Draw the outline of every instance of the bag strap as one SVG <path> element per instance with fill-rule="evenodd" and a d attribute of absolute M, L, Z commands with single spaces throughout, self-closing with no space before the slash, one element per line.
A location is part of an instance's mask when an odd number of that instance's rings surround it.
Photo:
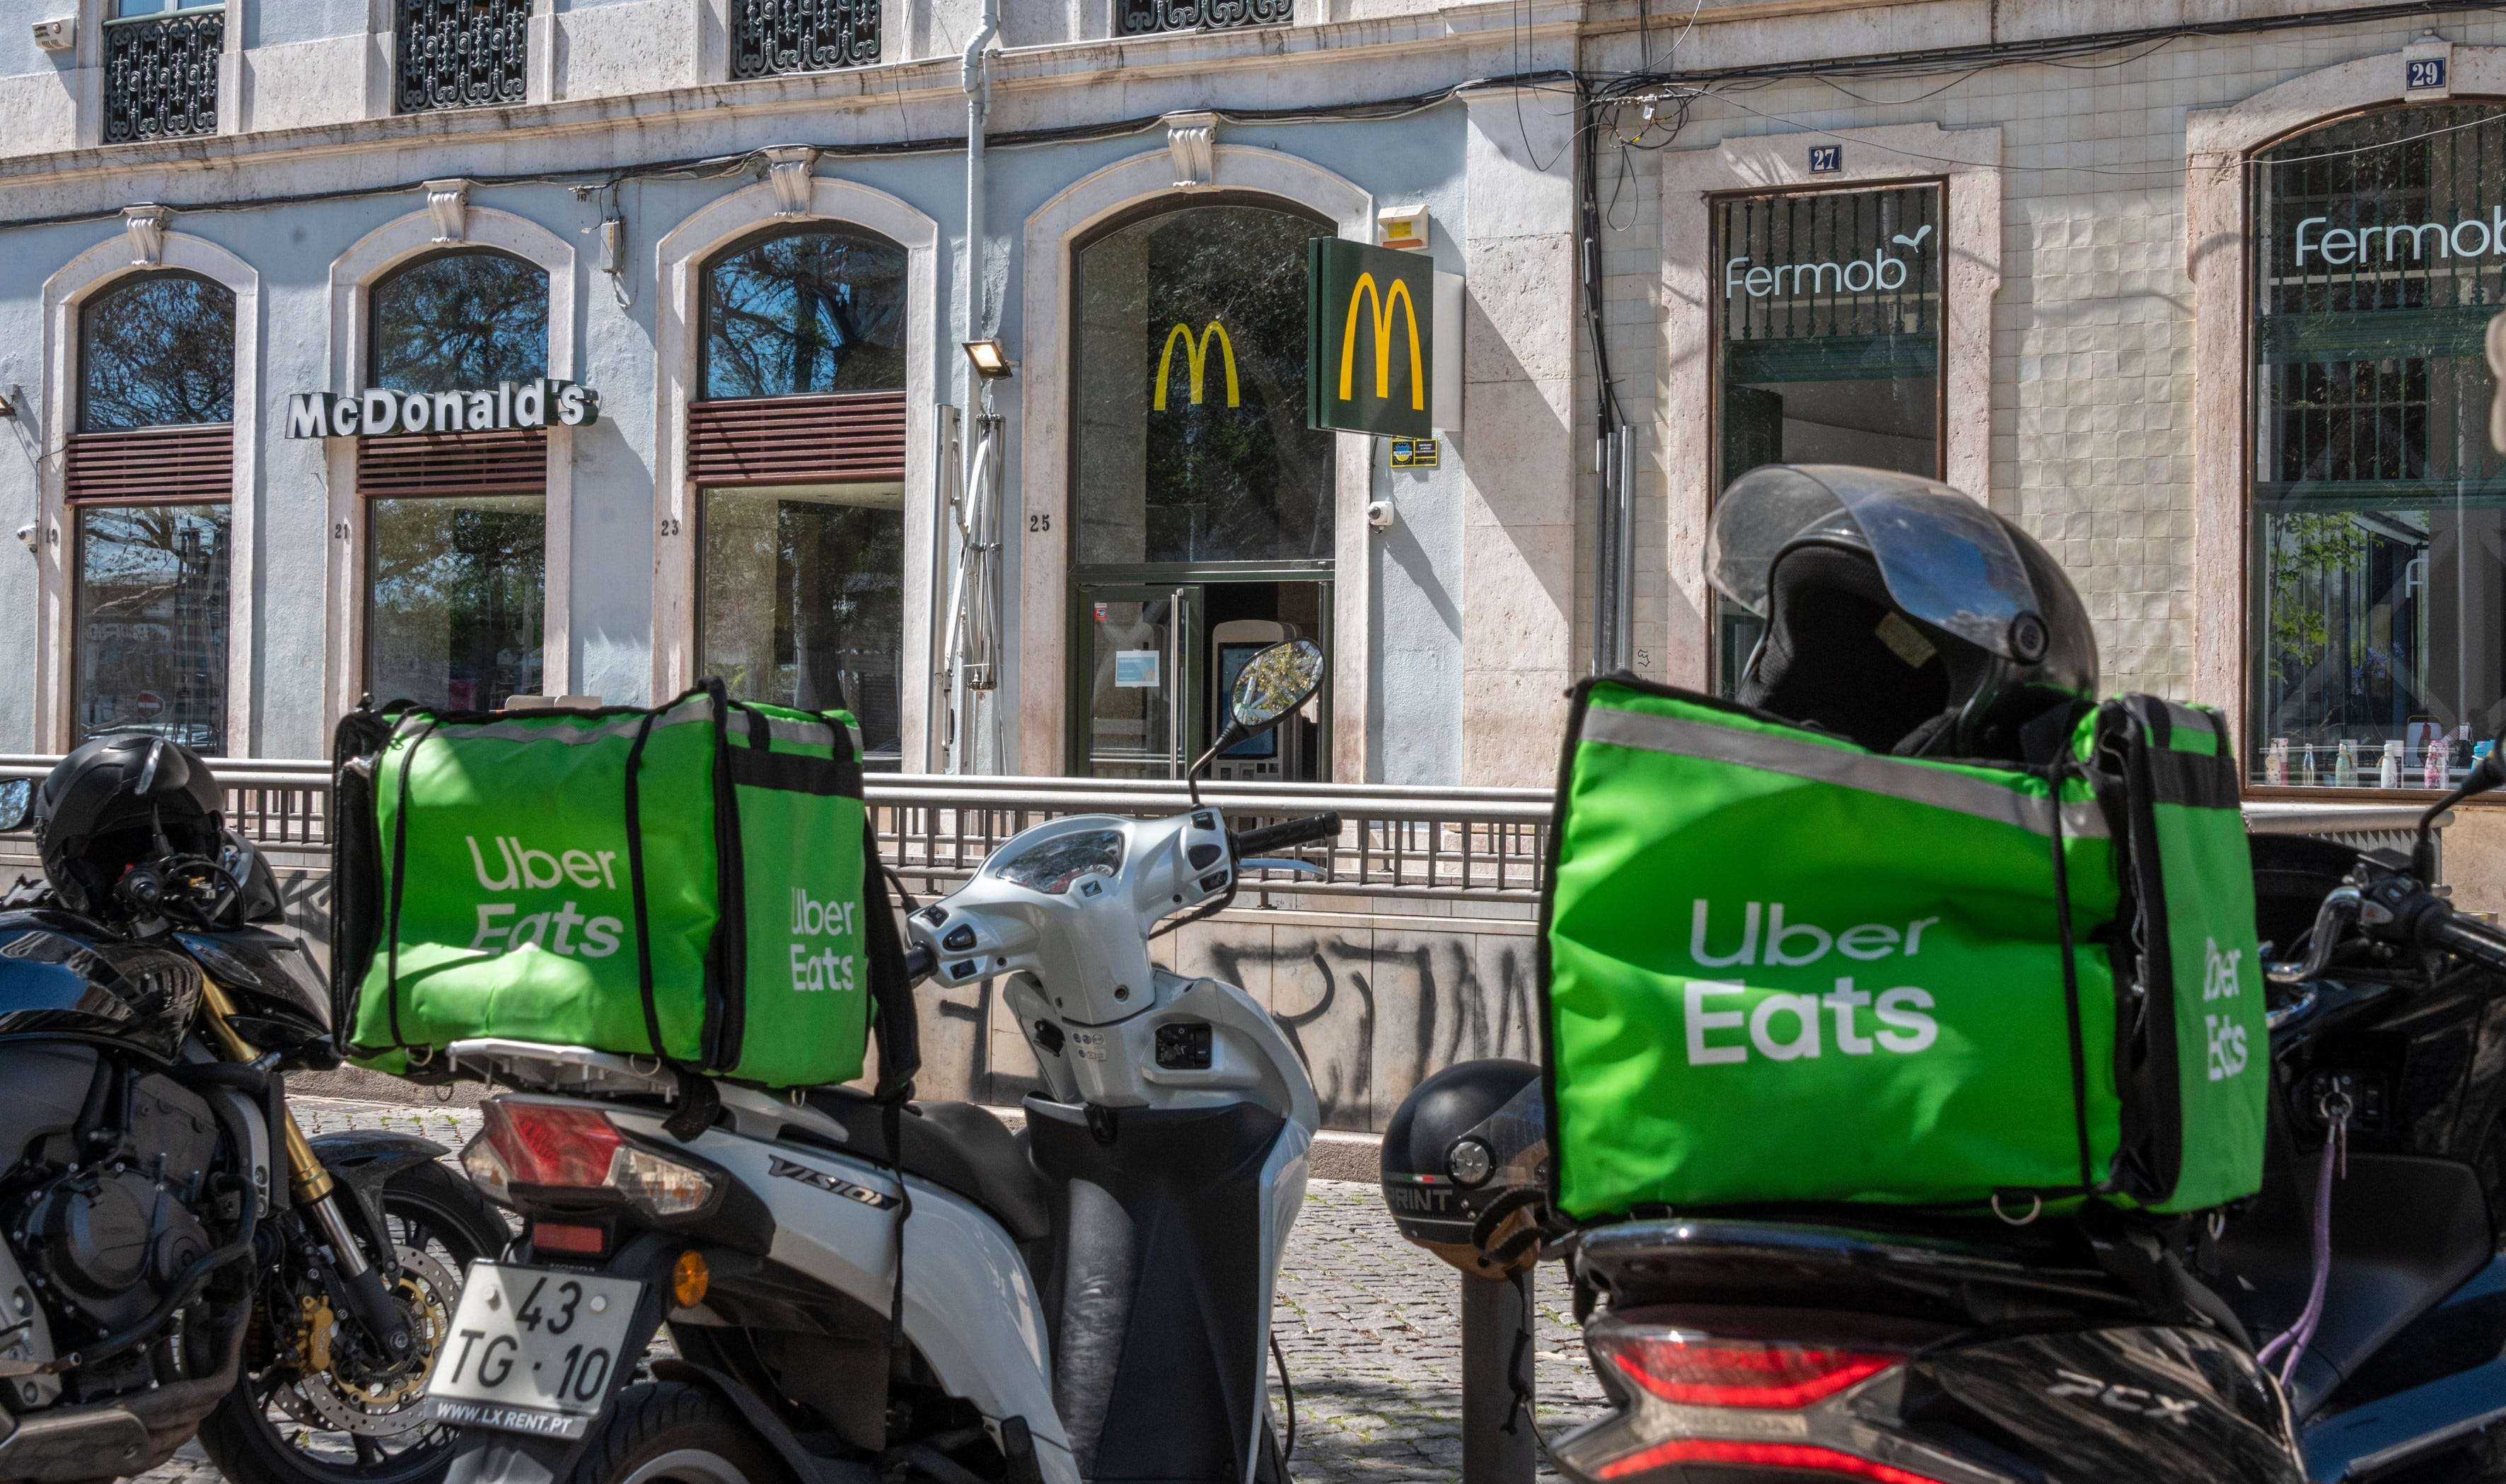
<path fill-rule="evenodd" d="M 917 1012 L 904 969 L 904 954 L 886 876 L 880 862 L 875 829 L 865 808 L 863 826 L 864 946 L 879 1060 L 877 1098 L 901 1102 L 910 1098 L 920 1064 Z"/>
<path fill-rule="evenodd" d="M 705 957 L 702 1027 L 698 1054 L 707 1068 L 726 1070 L 737 1065 L 742 1051 L 746 983 L 746 913 L 743 850 L 729 719 L 734 706 L 724 681 L 716 675 L 699 683 L 710 703 L 714 742 L 711 770 L 718 918 Z"/>
<path fill-rule="evenodd" d="M 386 1018 L 395 1050 L 408 1047 L 401 1029 L 399 1012 L 398 949 L 405 879 L 406 846 L 411 797 L 411 778 L 419 748 L 440 723 L 430 712 L 424 725 L 412 740 L 402 762 L 398 783 L 391 854 L 390 879 L 386 918 Z"/>
<path fill-rule="evenodd" d="M 2053 886 L 2059 941 L 2078 1159 L 2082 1189 L 2096 1189 L 2086 1103 L 2087 1069 L 2081 1000 L 2065 848 L 2063 783 L 2068 762 L 2058 756 L 2049 771 Z"/>
<path fill-rule="evenodd" d="M 641 1006 L 653 1056 L 666 1059 L 658 1015 L 647 902 L 646 877 L 640 816 L 640 766 L 658 712 L 646 711 L 625 762 L 625 817 Z"/>

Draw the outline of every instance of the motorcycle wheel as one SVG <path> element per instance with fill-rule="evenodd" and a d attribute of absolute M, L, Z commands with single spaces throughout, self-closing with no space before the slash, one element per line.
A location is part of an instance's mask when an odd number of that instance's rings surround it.
<path fill-rule="evenodd" d="M 567 1484 L 791 1484 L 789 1470 L 730 1404 L 708 1388 L 664 1380 L 626 1387 L 589 1433 Z"/>
<path fill-rule="evenodd" d="M 437 1484 L 449 1465 L 453 1433 L 424 1421 L 422 1383 L 431 1355 L 421 1357 L 394 1386 L 393 1404 L 368 1418 L 368 1408 L 341 1395 L 341 1383 L 332 1375 L 308 1377 L 270 1358 L 276 1349 L 266 1341 L 249 1345 L 245 1375 L 199 1429 L 200 1445 L 225 1476 L 241 1484 Z M 456 1174 L 430 1160 L 405 1168 L 387 1178 L 382 1199 L 386 1225 L 402 1259 L 404 1292 L 411 1303 L 441 1314 L 433 1325 L 438 1336 L 448 1324 L 468 1261 L 499 1252 L 511 1237 L 502 1215 Z M 267 1327 L 269 1294 L 257 1295 Z"/>

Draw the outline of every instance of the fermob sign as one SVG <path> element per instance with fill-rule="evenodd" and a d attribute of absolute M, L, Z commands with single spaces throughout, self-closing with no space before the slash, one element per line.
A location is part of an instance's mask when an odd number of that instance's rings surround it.
<path fill-rule="evenodd" d="M 1425 437 L 1434 432 L 1431 397 L 1433 355 L 1433 269 L 1424 254 L 1382 248 L 1336 237 L 1315 237 L 1308 241 L 1308 302 L 1307 394 L 1309 426 L 1385 436 Z"/>
<path fill-rule="evenodd" d="M 598 421 L 598 399 L 593 390 L 566 380 L 538 379 L 522 382 L 503 381 L 493 390 L 399 393 L 378 388 L 356 394 L 297 393 L 290 398 L 286 434 L 292 439 L 528 429 L 551 425 L 583 426 Z"/>

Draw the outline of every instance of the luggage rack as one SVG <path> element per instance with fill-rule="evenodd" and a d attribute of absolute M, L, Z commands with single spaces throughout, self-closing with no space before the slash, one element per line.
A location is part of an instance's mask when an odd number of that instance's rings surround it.
<path fill-rule="evenodd" d="M 1578 1243 L 1576 1265 L 1612 1296 L 1613 1306 L 1674 1304 L 1790 1308 L 1841 1307 L 1866 1312 L 1999 1323 L 2029 1317 L 2076 1316 L 2085 1311 L 2130 1313 L 2138 1302 L 2082 1253 L 2063 1249 L 2049 1238 L 2009 1233 L 2008 1240 L 1881 1231 L 1818 1221 L 1717 1217 L 1629 1221 L 1586 1231 Z"/>
<path fill-rule="evenodd" d="M 631 1057 L 575 1045 L 557 1045 L 504 1038 L 483 1037 L 454 1041 L 443 1052 L 448 1066 L 518 1091 L 584 1097 L 648 1098 L 674 1104 L 680 1094 L 679 1074 L 658 1059 Z M 799 1089 L 788 1099 L 761 1089 L 716 1078 L 711 1080 L 714 1093 L 741 1135 L 772 1140 L 787 1126 L 846 1146 L 852 1139 L 843 1125 L 801 1102 Z"/>

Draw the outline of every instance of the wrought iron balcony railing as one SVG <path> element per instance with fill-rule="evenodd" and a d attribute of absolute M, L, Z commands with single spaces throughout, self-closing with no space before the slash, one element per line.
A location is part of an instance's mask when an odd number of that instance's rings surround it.
<path fill-rule="evenodd" d="M 397 66 L 396 112 L 405 113 L 522 103 L 526 96 L 527 33 L 531 0 L 397 0 L 396 24 Z"/>
<path fill-rule="evenodd" d="M 226 18 L 224 12 L 196 10 L 159 17 L 109 22 L 105 28 L 105 143 L 119 143 L 214 133 L 218 127 L 219 63 L 224 45 Z"/>
<path fill-rule="evenodd" d="M 1125 36 L 1204 29 L 1219 29 L 1286 24 L 1291 21 L 1294 0 L 1117 0 L 1116 32 Z"/>
<path fill-rule="evenodd" d="M 733 23 L 731 73 L 734 80 L 835 70 L 877 62 L 880 54 L 881 0 L 732 0 Z"/>

